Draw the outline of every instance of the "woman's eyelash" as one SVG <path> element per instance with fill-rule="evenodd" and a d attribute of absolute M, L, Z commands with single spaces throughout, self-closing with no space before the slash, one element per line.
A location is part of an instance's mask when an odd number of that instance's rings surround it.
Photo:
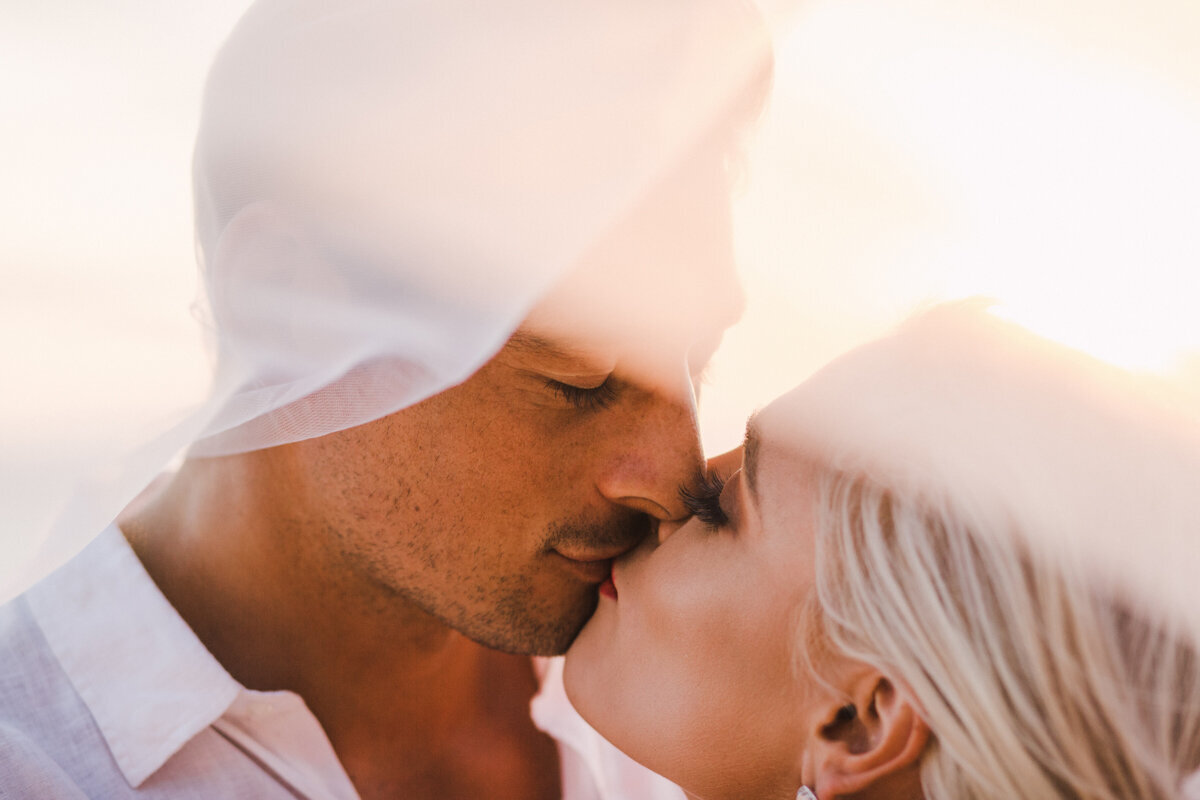
<path fill-rule="evenodd" d="M 728 517 L 720 505 L 720 499 L 725 483 L 725 478 L 714 473 L 700 473 L 691 484 L 680 488 L 679 493 L 682 502 L 690 514 L 704 523 L 706 527 L 714 531 L 729 523 Z"/>
<path fill-rule="evenodd" d="M 607 408 L 617 398 L 617 390 L 613 385 L 611 378 L 607 378 L 600 386 L 586 388 L 573 385 L 552 379 L 546 379 L 546 386 L 557 396 L 567 401 L 581 410 L 593 411 Z"/>

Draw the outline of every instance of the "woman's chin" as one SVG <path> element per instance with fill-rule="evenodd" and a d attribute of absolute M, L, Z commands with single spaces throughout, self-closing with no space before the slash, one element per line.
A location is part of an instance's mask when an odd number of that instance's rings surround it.
<path fill-rule="evenodd" d="M 564 688 L 569 699 L 579 713 L 595 727 L 589 710 L 601 704 L 597 700 L 605 689 L 602 685 L 606 652 L 611 641 L 611 630 L 600 630 L 611 627 L 605 624 L 603 604 L 583 627 L 566 653 L 563 676 Z"/>
<path fill-rule="evenodd" d="M 604 738 L 637 759 L 637 754 L 627 750 L 632 738 L 636 742 L 636 732 L 627 728 L 638 719 L 636 694 L 639 663 L 629 663 L 628 658 L 638 648 L 631 648 L 618 633 L 628 633 L 619 628 L 615 605 L 602 599 L 600 605 L 590 620 L 585 625 L 566 653 L 563 674 L 563 685 L 568 698 L 579 714 Z"/>
<path fill-rule="evenodd" d="M 674 781 L 679 781 L 679 776 L 664 773 L 663 769 L 682 764 L 680 746 L 688 738 L 671 724 L 670 715 L 663 712 L 662 698 L 646 695 L 647 654 L 637 634 L 636 626 L 630 627 L 629 616 L 624 617 L 625 627 L 618 627 L 618 616 L 615 606 L 602 602 L 596 613 L 584 627 L 566 654 L 563 675 L 564 689 L 573 706 L 597 733 L 632 759 Z"/>

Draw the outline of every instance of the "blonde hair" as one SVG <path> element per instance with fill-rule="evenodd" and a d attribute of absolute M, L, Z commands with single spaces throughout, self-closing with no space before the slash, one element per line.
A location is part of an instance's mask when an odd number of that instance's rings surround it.
<path fill-rule="evenodd" d="M 934 736 L 921 764 L 922 787 L 928 800 L 967 800 L 987 798 L 1072 798 L 1104 800 L 1175 798 L 1185 777 L 1200 766 L 1200 661 L 1189 637 L 1170 623 L 1149 619 L 1077 564 L 1031 552 L 1013 524 L 943 498 L 905 496 L 860 475 L 830 471 L 823 482 L 817 541 L 817 591 L 829 644 L 901 681 L 911 692 Z"/>

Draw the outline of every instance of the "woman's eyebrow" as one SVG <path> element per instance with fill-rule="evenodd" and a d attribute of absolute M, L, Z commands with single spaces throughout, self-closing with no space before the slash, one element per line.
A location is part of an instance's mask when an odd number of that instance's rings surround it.
<path fill-rule="evenodd" d="M 757 423 L 758 411 L 748 417 L 743 445 L 743 471 L 751 492 L 757 496 L 756 475 L 757 461 L 761 439 Z"/>

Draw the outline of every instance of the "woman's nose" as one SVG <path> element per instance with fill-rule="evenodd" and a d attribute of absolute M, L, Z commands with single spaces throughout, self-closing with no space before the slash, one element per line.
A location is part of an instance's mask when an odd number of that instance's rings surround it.
<path fill-rule="evenodd" d="M 707 460 L 706 468 L 709 474 L 715 473 L 723 477 L 727 478 L 742 467 L 744 446 L 740 446 Z"/>
<path fill-rule="evenodd" d="M 666 541 L 671 535 L 688 521 L 691 517 L 687 517 L 680 519 L 658 521 L 657 542 L 660 545 Z"/>

